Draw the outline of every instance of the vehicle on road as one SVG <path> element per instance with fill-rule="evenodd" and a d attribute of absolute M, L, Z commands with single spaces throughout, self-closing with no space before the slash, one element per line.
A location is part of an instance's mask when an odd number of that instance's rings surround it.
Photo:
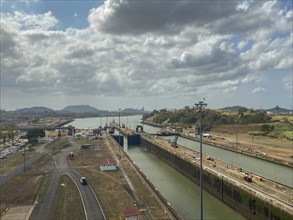
<path fill-rule="evenodd" d="M 85 177 L 81 177 L 80 179 L 80 183 L 83 185 L 87 185 L 87 181 Z"/>
<path fill-rule="evenodd" d="M 92 144 L 85 144 L 81 145 L 80 149 L 83 150 L 85 150 L 90 149 L 91 145 Z"/>

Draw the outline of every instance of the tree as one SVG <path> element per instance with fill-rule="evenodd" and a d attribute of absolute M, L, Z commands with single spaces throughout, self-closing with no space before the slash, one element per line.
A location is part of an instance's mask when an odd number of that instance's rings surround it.
<path fill-rule="evenodd" d="M 39 142 L 38 141 L 37 137 L 32 137 L 28 139 L 28 143 L 33 144 L 31 145 L 35 145 Z"/>
<path fill-rule="evenodd" d="M 28 139 L 35 137 L 37 138 L 41 137 L 45 137 L 45 131 L 41 129 L 35 128 L 31 129 L 26 133 L 27 140 Z"/>
<path fill-rule="evenodd" d="M 265 133 L 266 134 L 268 134 L 274 130 L 274 126 L 273 125 L 271 126 L 267 124 L 263 124 L 261 127 L 261 131 Z"/>
<path fill-rule="evenodd" d="M 35 128 L 31 129 L 26 133 L 26 136 L 28 140 L 28 142 L 32 144 L 33 145 L 37 144 L 38 142 L 38 138 L 43 137 L 45 137 L 45 131 L 41 129 Z"/>
<path fill-rule="evenodd" d="M 243 118 L 244 117 L 244 113 L 248 111 L 248 109 L 244 107 L 240 107 L 238 110 L 238 116 L 239 114 L 240 118 Z"/>

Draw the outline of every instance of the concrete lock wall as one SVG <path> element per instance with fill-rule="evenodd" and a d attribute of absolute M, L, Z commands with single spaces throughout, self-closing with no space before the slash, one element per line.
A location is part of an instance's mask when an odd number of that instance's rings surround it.
<path fill-rule="evenodd" d="M 274 206 L 268 202 L 263 200 L 247 189 L 242 188 L 236 184 L 230 179 L 225 177 L 218 173 L 215 173 L 210 170 L 203 170 L 203 188 L 211 194 L 229 206 L 234 209 L 245 217 L 249 219 L 257 219 L 280 220 L 291 219 L 292 217 L 290 214 L 279 208 Z M 177 170 L 182 174 L 194 182 L 199 186 L 200 180 L 200 169 L 197 164 L 193 164 L 179 157 L 172 153 L 165 150 L 143 138 L 141 138 L 141 145 L 157 156 L 171 166 Z"/>
<path fill-rule="evenodd" d="M 120 135 L 112 135 L 112 136 L 119 145 L 120 143 L 120 146 L 123 146 L 124 144 L 124 136 L 122 135 L 118 136 Z"/>

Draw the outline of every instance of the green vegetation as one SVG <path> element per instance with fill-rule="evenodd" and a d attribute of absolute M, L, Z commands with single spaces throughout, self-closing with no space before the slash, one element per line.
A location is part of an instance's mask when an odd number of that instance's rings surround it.
<path fill-rule="evenodd" d="M 3 142 L 5 146 L 6 141 L 9 141 L 14 140 L 15 135 L 17 132 L 17 126 L 14 124 L 10 124 L 0 127 L 0 138 Z"/>
<path fill-rule="evenodd" d="M 38 138 L 43 137 L 45 137 L 45 131 L 43 129 L 33 128 L 34 129 L 30 129 L 26 134 L 26 136 L 30 144 L 34 145 L 38 143 Z"/>
<path fill-rule="evenodd" d="M 240 124 L 261 123 L 266 123 L 271 122 L 271 117 L 264 112 L 257 111 L 253 110 L 249 110 L 245 108 L 241 108 L 237 111 L 225 111 L 217 110 L 203 109 L 202 114 L 202 120 L 204 124 L 216 125 L 219 124 Z M 155 110 L 148 115 L 145 115 L 144 117 L 145 121 L 147 119 L 157 123 L 166 124 L 178 124 L 185 127 L 199 122 L 200 117 L 200 113 L 199 109 L 193 108 L 191 109 L 186 107 L 182 109 L 171 111 L 167 111 L 165 108 L 159 111 Z"/>
<path fill-rule="evenodd" d="M 24 157 L 21 152 L 17 152 L 9 156 L 7 160 L 1 161 L 1 174 L 4 175 L 8 174 L 11 170 L 20 165 L 24 163 Z M 25 154 L 25 160 L 27 161 L 29 160 L 38 154 L 38 152 L 36 151 L 26 151 Z"/>
<path fill-rule="evenodd" d="M 50 179 L 50 176 L 48 175 L 43 175 L 41 179 L 38 191 L 38 197 L 42 198 L 42 197 L 46 190 Z"/>
<path fill-rule="evenodd" d="M 241 107 L 238 111 L 228 110 L 220 110 L 202 109 L 202 123 L 206 126 L 207 130 L 214 125 L 250 125 L 256 124 L 261 125 L 260 130 L 256 131 L 249 132 L 250 135 L 259 136 L 266 136 L 276 138 L 285 138 L 289 140 L 293 140 L 293 119 L 292 115 L 269 115 L 265 112 L 263 112 L 245 108 Z M 168 126 L 180 126 L 186 128 L 193 126 L 191 125 L 199 124 L 200 116 L 200 112 L 198 108 L 193 108 L 185 107 L 184 109 L 174 110 L 170 111 L 165 109 L 155 110 L 149 114 L 144 116 L 144 120 L 157 123 Z"/>

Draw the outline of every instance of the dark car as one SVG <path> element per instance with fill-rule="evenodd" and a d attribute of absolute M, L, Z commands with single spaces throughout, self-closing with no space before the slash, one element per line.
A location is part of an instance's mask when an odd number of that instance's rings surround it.
<path fill-rule="evenodd" d="M 87 185 L 87 181 L 85 177 L 81 177 L 80 179 L 80 183 L 83 185 Z"/>

